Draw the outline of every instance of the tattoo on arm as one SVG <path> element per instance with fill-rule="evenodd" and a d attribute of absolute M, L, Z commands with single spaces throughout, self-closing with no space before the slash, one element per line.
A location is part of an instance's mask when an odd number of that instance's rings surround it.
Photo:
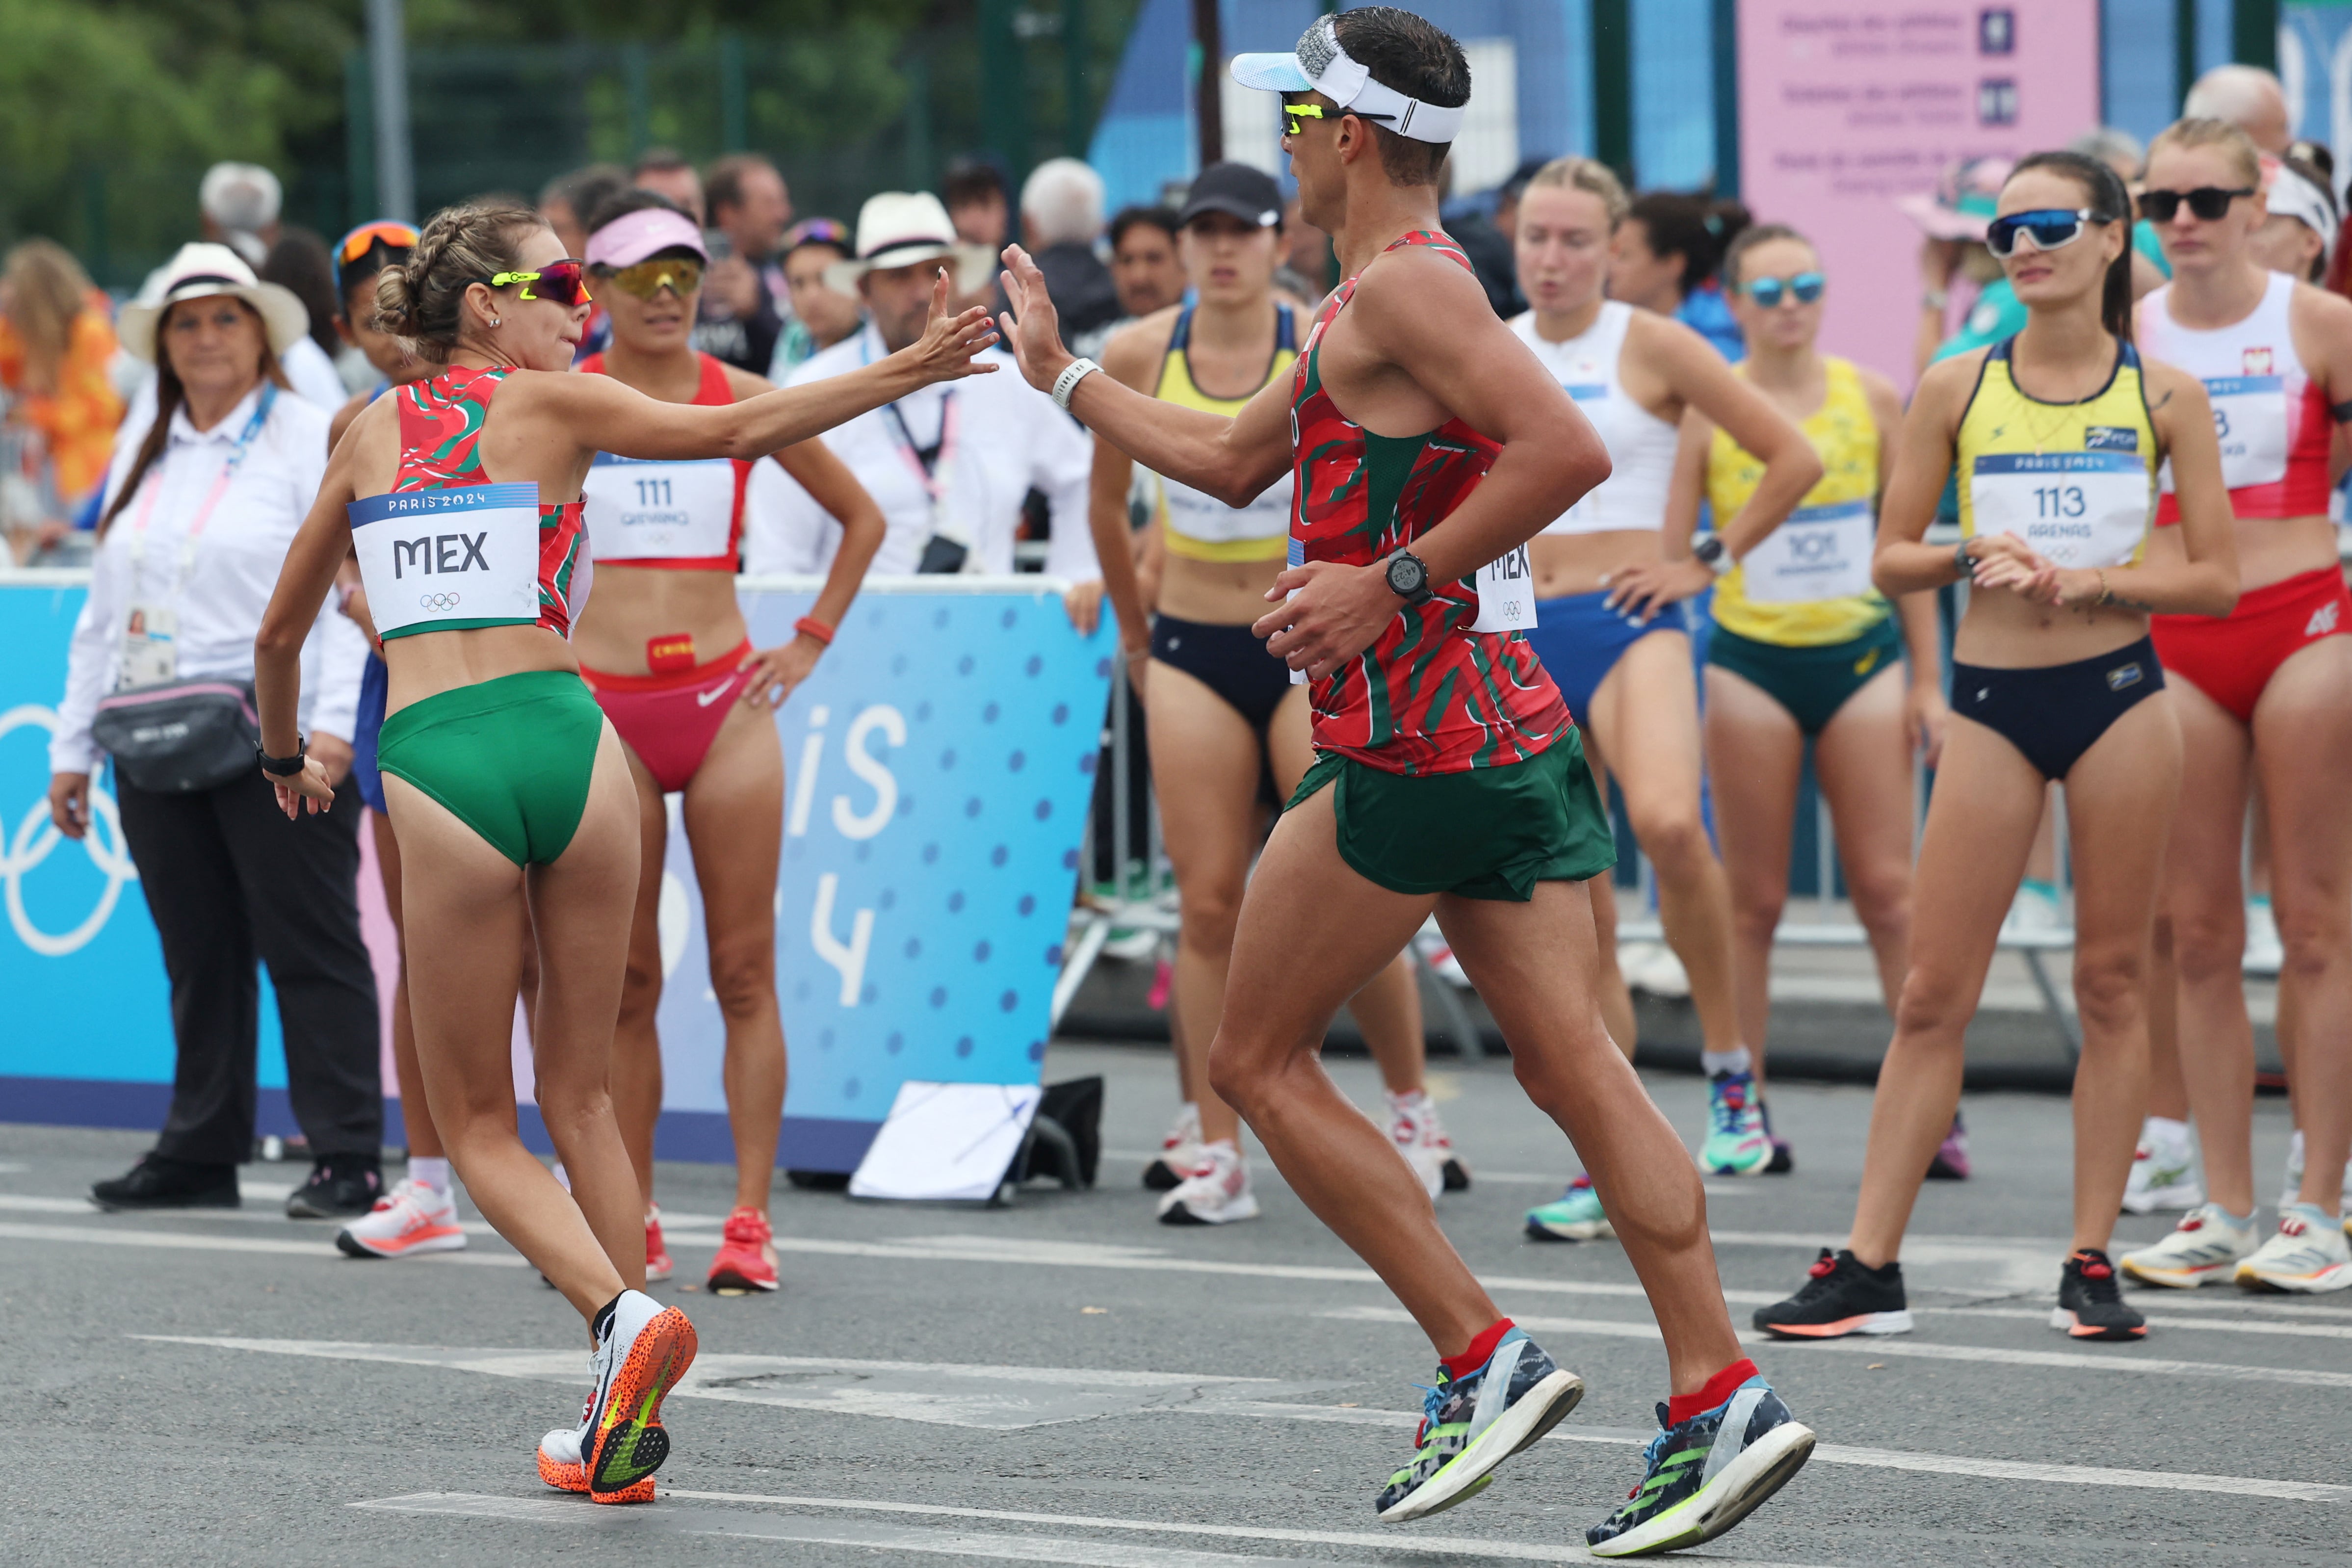
<path fill-rule="evenodd" d="M 2174 392 L 2168 388 L 2150 405 L 2150 412 L 2163 408 L 2168 405 L 2174 396 Z"/>

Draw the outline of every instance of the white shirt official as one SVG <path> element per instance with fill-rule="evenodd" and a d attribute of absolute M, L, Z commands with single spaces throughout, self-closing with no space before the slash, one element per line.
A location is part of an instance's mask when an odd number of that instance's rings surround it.
<path fill-rule="evenodd" d="M 887 521 L 887 534 L 869 569 L 869 575 L 913 574 L 935 530 L 930 493 L 908 439 L 924 447 L 939 442 L 952 404 L 955 437 L 940 459 L 947 477 L 943 508 L 971 539 L 980 572 L 1010 574 L 1023 500 L 1033 485 L 1047 497 L 1052 522 L 1045 573 L 1074 584 L 1100 578 L 1087 513 L 1093 442 L 1082 427 L 1024 381 L 1010 355 L 993 349 L 981 357 L 998 365 L 993 373 L 931 385 L 824 433 L 822 438 L 873 497 Z M 772 464 L 757 466 L 746 506 L 745 569 L 750 574 L 823 574 L 840 545 L 841 527 L 801 487 Z M 877 329 L 869 323 L 857 333 L 811 358 L 791 375 L 797 387 L 875 363 L 887 354 Z"/>
<path fill-rule="evenodd" d="M 137 496 L 108 527 L 94 553 L 90 588 L 71 637 L 67 684 L 50 748 L 51 772 L 92 773 L 100 755 L 90 736 L 97 704 L 116 686 L 118 652 L 126 616 L 133 600 L 173 605 L 177 619 L 176 676 L 253 679 L 255 638 L 293 538 L 319 492 L 327 463 L 329 415 L 283 390 L 199 538 L 185 580 L 175 596 L 184 539 L 258 405 L 258 387 L 211 429 L 198 433 L 182 407 L 173 416 L 168 440 L 143 483 L 160 485 L 147 526 L 143 563 L 134 567 L 136 524 L 144 501 Z M 357 626 L 340 613 L 331 594 L 303 647 L 300 721 L 304 732 L 352 738 L 368 646 Z M 103 503 L 110 509 L 137 455 L 137 437 L 118 440 Z"/>

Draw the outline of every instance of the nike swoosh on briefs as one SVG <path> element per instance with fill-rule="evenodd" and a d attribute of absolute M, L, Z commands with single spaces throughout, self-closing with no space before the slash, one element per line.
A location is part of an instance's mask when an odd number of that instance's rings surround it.
<path fill-rule="evenodd" d="M 697 693 L 697 700 L 699 707 L 707 707 L 725 695 L 730 687 L 733 684 L 731 680 L 709 691 Z"/>

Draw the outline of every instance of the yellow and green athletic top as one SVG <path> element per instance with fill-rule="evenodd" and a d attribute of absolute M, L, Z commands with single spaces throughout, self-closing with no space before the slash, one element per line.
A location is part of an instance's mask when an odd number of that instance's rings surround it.
<path fill-rule="evenodd" d="M 1826 647 L 1855 639 L 1886 616 L 1890 607 L 1870 581 L 1881 458 L 1879 431 L 1856 367 L 1848 360 L 1824 355 L 1827 396 L 1800 426 L 1822 459 L 1824 473 L 1786 521 L 1717 583 L 1712 598 L 1713 619 L 1734 635 L 1781 647 Z M 1765 464 L 1717 426 L 1708 456 L 1706 489 L 1718 528 L 1748 502 L 1765 473 Z"/>
<path fill-rule="evenodd" d="M 1161 477 L 1162 519 L 1167 551 L 1172 555 L 1210 562 L 1252 562 L 1281 560 L 1286 555 L 1295 487 L 1288 481 L 1274 485 L 1245 508 L 1233 508 L 1179 481 Z M 1231 416 L 1237 416 L 1250 399 L 1213 397 L 1198 389 L 1189 363 L 1189 342 L 1194 308 L 1188 304 L 1181 309 L 1171 333 L 1153 395 L 1179 405 Z M 1290 305 L 1279 303 L 1276 347 L 1260 387 L 1288 373 L 1297 356 L 1294 313 Z"/>
<path fill-rule="evenodd" d="M 2157 507 L 2160 452 L 2145 393 L 2142 362 L 2132 343 L 2119 342 L 2115 367 L 2106 384 L 2092 396 L 2072 404 L 2046 404 L 2021 391 L 2012 375 L 2013 336 L 1993 346 L 1987 355 L 1958 428 L 1955 467 L 1962 535 L 2004 531 L 2022 539 L 2037 552 L 2063 568 L 2097 568 L 2136 563 L 2144 552 Z"/>

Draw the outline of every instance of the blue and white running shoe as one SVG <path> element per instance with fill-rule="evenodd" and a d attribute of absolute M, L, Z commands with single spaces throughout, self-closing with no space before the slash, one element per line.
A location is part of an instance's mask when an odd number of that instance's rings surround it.
<path fill-rule="evenodd" d="M 1613 1237 L 1614 1232 L 1588 1174 L 1580 1173 L 1570 1184 L 1560 1199 L 1529 1209 L 1525 1215 L 1526 1233 L 1531 1239 L 1578 1242 Z"/>
<path fill-rule="evenodd" d="M 1417 1431 L 1415 1461 L 1391 1477 L 1375 1502 L 1381 1522 L 1402 1522 L 1444 1510 L 1484 1489 L 1496 1466 L 1544 1436 L 1576 1406 L 1584 1390 L 1580 1378 L 1559 1368 L 1521 1329 L 1509 1329 L 1483 1367 L 1454 1380 L 1440 1366 L 1435 1386 L 1427 1390 L 1423 1419 Z"/>
<path fill-rule="evenodd" d="M 1816 1436 L 1797 1421 L 1762 1377 L 1749 1378 L 1725 1404 L 1661 1431 L 1645 1448 L 1646 1475 L 1623 1505 L 1585 1534 L 1595 1556 L 1612 1557 L 1644 1555 L 1694 1547 L 1725 1533 L 1787 1483 L 1811 1457 Z M 1662 1403 L 1656 1409 L 1663 1427 L 1669 1409 Z"/>
<path fill-rule="evenodd" d="M 1707 1174 L 1746 1176 L 1763 1173 L 1774 1154 L 1755 1095 L 1753 1075 L 1747 1071 L 1716 1073 L 1710 1080 L 1710 1131 L 1701 1148 L 1698 1163 Z"/>

